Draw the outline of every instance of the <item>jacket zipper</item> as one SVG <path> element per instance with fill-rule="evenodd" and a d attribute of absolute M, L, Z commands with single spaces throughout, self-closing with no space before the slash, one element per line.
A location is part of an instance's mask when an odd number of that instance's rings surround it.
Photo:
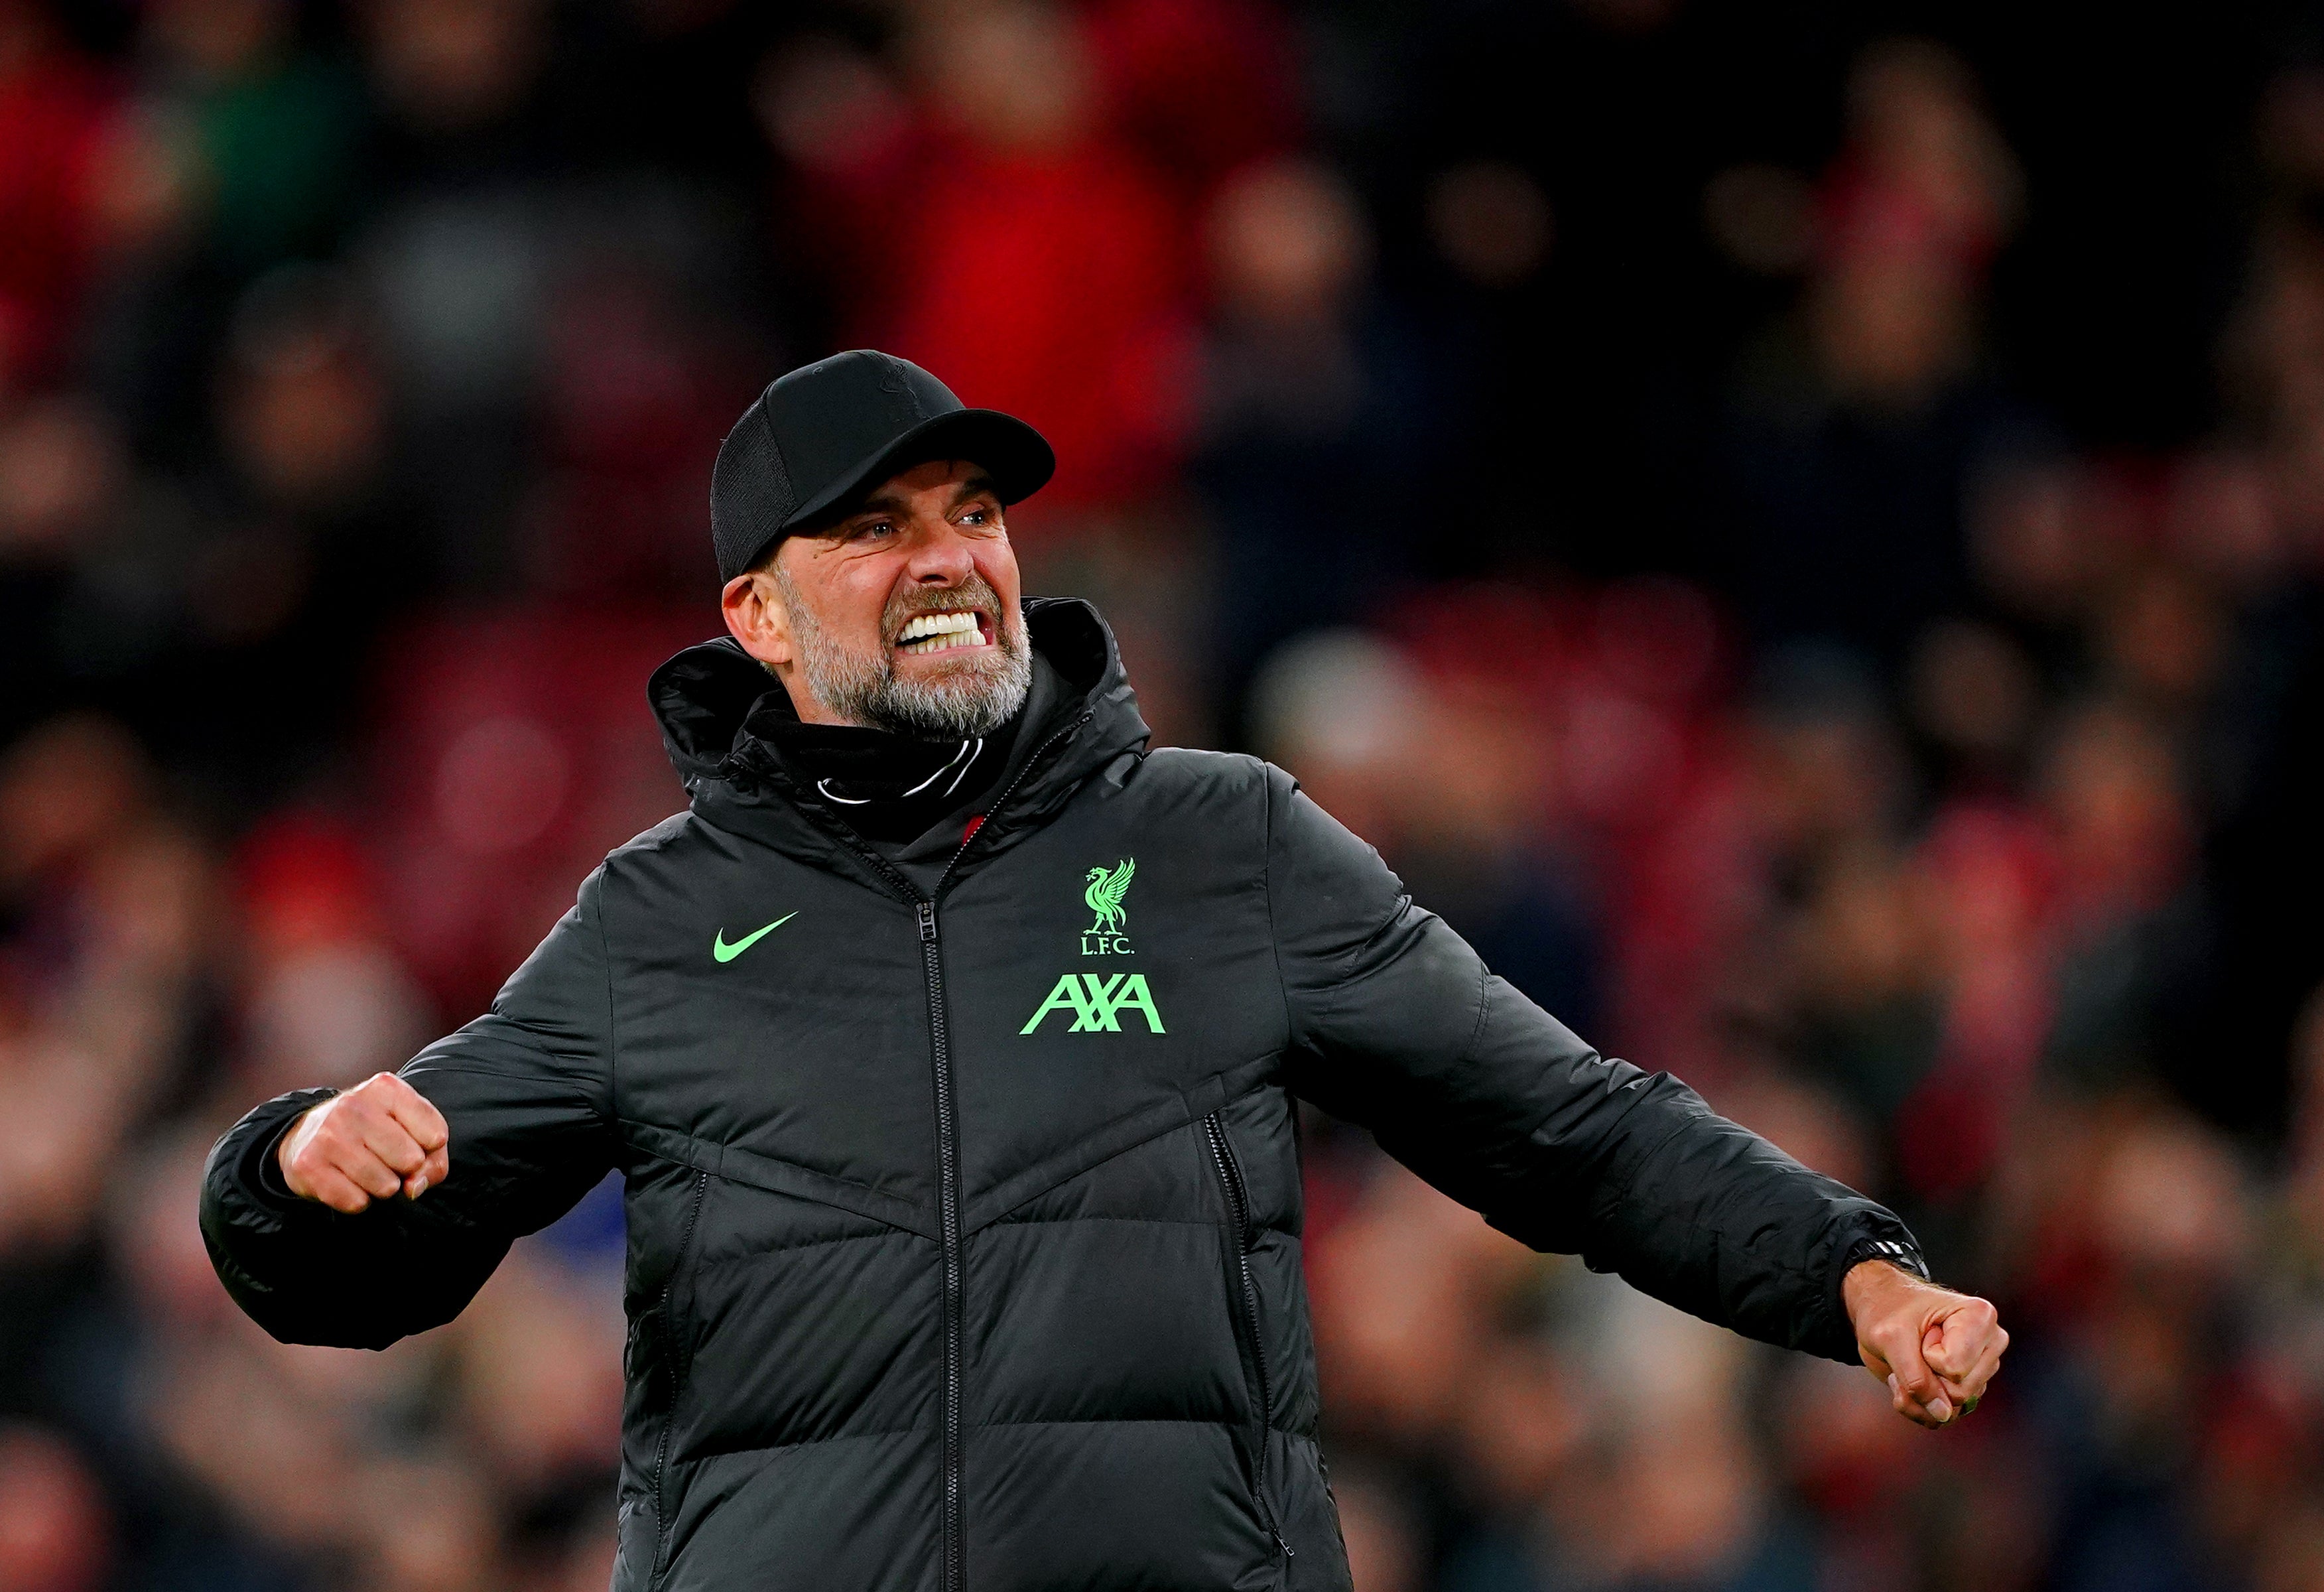
<path fill-rule="evenodd" d="M 658 1577 L 665 1568 L 669 1545 L 668 1505 L 664 1492 L 667 1458 L 672 1443 L 675 1418 L 685 1379 L 677 1363 L 677 1335 L 669 1312 L 677 1284 L 690 1261 L 694 1236 L 706 1193 L 709 1174 L 697 1171 L 677 1261 L 664 1286 L 657 1306 L 663 1342 L 660 1347 L 671 1377 L 671 1391 L 655 1457 L 652 1483 L 657 1518 L 658 1550 L 654 1574 Z"/>
<path fill-rule="evenodd" d="M 945 1354 L 943 1399 L 943 1498 L 944 1583 L 948 1592 L 960 1592 L 964 1583 L 964 1547 L 962 1522 L 961 1423 L 964 1379 L 962 1240 L 959 1204 L 956 1124 L 936 903 L 933 899 L 921 899 L 916 910 L 932 1029 L 932 1051 L 938 1140 Z"/>
<path fill-rule="evenodd" d="M 939 1195 L 945 1346 L 943 1403 L 943 1541 L 945 1592 L 964 1592 L 965 1550 L 963 1525 L 962 1432 L 964 1316 L 956 1115 L 941 957 L 936 900 L 974 840 L 992 829 L 991 819 L 1050 750 L 1087 724 L 1094 714 L 1086 710 L 1038 745 L 987 809 L 988 821 L 962 842 L 937 878 L 934 891 L 926 894 L 905 875 L 835 818 L 829 824 L 842 840 L 914 906 L 917 934 L 921 949 L 931 1027 L 933 1078 L 938 1134 Z"/>
<path fill-rule="evenodd" d="M 963 1523 L 962 1429 L 964 1312 L 956 1111 L 949 1049 L 947 1004 L 944 994 L 936 900 L 978 834 L 982 834 L 1028 774 L 1056 745 L 1090 720 L 1086 711 L 1043 742 L 986 810 L 989 819 L 964 840 L 940 874 L 931 894 L 917 901 L 916 914 L 929 1001 L 934 1077 L 939 1141 L 939 1202 L 943 1254 L 945 1342 L 943 1471 L 945 1584 L 946 1592 L 962 1592 L 965 1585 L 965 1547 Z"/>
<path fill-rule="evenodd" d="M 1266 1493 L 1267 1458 L 1271 1405 L 1268 1372 L 1257 1290 L 1249 1260 L 1251 1226 L 1247 1191 L 1219 1115 L 1214 1112 L 1202 1119 L 1209 1149 L 1227 1199 L 1239 1276 L 1241 1319 L 1250 1341 L 1257 1381 L 1258 1428 L 1254 1464 L 1253 1495 L 1265 1527 L 1286 1560 L 1295 1556 L 1278 1524 Z"/>

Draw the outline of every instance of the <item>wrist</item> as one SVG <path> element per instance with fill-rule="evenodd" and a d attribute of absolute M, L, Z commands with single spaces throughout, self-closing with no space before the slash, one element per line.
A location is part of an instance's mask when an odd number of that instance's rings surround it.
<path fill-rule="evenodd" d="M 1933 1286 L 1919 1273 L 1902 1266 L 1889 1257 L 1877 1256 L 1856 1262 L 1844 1275 L 1841 1287 L 1843 1304 L 1851 1327 L 1860 1327 L 1869 1313 L 1898 1293 Z"/>
<path fill-rule="evenodd" d="M 1902 1237 L 1860 1236 L 1844 1252 L 1839 1270 L 1840 1304 L 1851 1330 L 1865 1319 L 1868 1302 L 1895 1290 L 1929 1282 L 1927 1264 L 1908 1234 Z"/>

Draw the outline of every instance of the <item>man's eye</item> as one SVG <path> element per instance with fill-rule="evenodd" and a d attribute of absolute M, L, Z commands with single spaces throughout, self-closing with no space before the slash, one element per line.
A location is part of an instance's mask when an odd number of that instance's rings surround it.
<path fill-rule="evenodd" d="M 852 534 L 854 540 L 870 540 L 894 534 L 894 527 L 891 522 L 883 520 L 859 524 Z"/>

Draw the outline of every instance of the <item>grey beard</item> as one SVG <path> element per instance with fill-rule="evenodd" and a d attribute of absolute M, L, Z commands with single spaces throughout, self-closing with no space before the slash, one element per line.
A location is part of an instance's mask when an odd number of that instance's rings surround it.
<path fill-rule="evenodd" d="M 945 595 L 979 598 L 994 613 L 995 653 L 985 659 L 965 660 L 931 678 L 908 681 L 898 678 L 885 647 L 867 654 L 845 647 L 821 626 L 784 570 L 779 567 L 773 572 L 788 607 L 803 674 L 818 701 L 846 722 L 920 740 L 965 740 L 992 734 L 1019 711 L 1030 690 L 1031 658 L 1020 615 L 1005 609 L 982 580 Z"/>

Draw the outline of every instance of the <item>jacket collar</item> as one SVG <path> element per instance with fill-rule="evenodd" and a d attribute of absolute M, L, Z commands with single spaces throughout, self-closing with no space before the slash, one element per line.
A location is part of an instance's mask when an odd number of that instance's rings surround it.
<path fill-rule="evenodd" d="M 729 636 L 687 647 L 657 669 L 648 683 L 649 700 L 696 816 L 715 826 L 759 839 L 814 865 L 878 876 L 819 796 L 791 780 L 771 745 L 752 727 L 763 699 L 782 688 Z M 1031 646 L 1065 684 L 1040 724 L 1026 724 L 1019 734 L 1020 763 L 978 832 L 974 851 L 985 856 L 1005 848 L 1010 836 L 1046 821 L 1089 778 L 1123 754 L 1140 754 L 1149 737 L 1111 631 L 1092 605 L 1079 599 L 1030 598 L 1023 605 Z"/>

